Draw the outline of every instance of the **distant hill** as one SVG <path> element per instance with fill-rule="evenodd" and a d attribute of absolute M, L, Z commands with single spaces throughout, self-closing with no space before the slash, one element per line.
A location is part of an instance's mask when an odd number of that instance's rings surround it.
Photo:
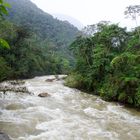
<path fill-rule="evenodd" d="M 33 3 L 29 0 L 6 0 L 6 2 L 10 3 L 12 7 L 12 8 L 9 9 L 9 15 L 8 19 L 16 24 L 24 26 L 26 25 L 27 26 L 37 34 L 41 39 L 50 41 L 51 42 L 57 47 L 67 49 L 64 47 L 66 47 L 74 40 L 78 33 L 79 32 L 78 29 L 71 24 L 65 21 L 61 21 L 57 19 L 50 15 L 51 14 L 46 13 L 40 9 Z"/>
<path fill-rule="evenodd" d="M 74 18 L 70 16 L 62 14 L 57 14 L 56 13 L 52 14 L 54 17 L 58 19 L 63 21 L 67 21 L 74 25 L 75 26 L 80 30 L 85 26 L 81 23 L 81 22 Z"/>

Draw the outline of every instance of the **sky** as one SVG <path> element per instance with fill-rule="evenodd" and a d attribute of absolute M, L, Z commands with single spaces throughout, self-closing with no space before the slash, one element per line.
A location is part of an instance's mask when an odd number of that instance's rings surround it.
<path fill-rule="evenodd" d="M 140 5 L 140 0 L 30 0 L 33 2 L 41 9 L 44 11 L 53 15 L 54 14 L 61 14 L 70 16 L 76 19 L 81 22 L 84 26 L 88 25 L 95 24 L 101 21 L 110 21 L 114 23 L 119 23 L 119 25 L 123 27 L 126 26 L 129 28 L 131 28 L 135 27 L 135 22 L 129 19 L 126 19 L 124 15 L 125 8 L 130 5 Z M 140 21 L 138 21 L 139 22 L 140 24 Z"/>

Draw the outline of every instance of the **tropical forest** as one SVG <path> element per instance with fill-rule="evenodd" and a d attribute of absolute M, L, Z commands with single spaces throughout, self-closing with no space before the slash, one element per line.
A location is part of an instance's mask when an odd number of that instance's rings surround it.
<path fill-rule="evenodd" d="M 139 22 L 140 14 L 140 5 L 128 5 L 123 12 L 123 16 L 135 24 L 134 28 L 123 27 L 118 23 L 102 20 L 97 23 L 87 25 L 80 29 L 67 20 L 61 20 L 46 12 L 37 5 L 34 0 L 0 0 L 0 140 L 124 140 L 128 139 L 135 140 L 139 140 L 140 133 L 140 26 Z"/>

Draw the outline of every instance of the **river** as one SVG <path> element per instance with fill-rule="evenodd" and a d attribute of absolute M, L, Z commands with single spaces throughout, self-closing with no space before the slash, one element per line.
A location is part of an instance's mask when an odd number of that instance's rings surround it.
<path fill-rule="evenodd" d="M 44 76 L 40 77 L 36 77 L 32 79 L 25 80 L 25 84 L 28 89 L 32 94 L 22 93 L 6 92 L 6 94 L 0 93 L 0 131 L 2 131 L 9 135 L 12 140 L 140 140 L 140 112 L 133 109 L 127 108 L 116 103 L 112 103 L 104 101 L 97 96 L 87 94 L 78 90 L 67 87 L 63 85 L 63 80 L 55 80 L 52 82 L 46 82 L 45 80 L 50 78 L 54 78 L 54 76 Z M 37 96 L 42 92 L 48 92 L 51 96 L 43 98 Z"/>

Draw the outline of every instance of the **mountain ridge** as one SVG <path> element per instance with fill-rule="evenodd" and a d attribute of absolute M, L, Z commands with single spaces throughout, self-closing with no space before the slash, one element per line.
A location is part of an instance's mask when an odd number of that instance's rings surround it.
<path fill-rule="evenodd" d="M 62 14 L 53 13 L 52 15 L 54 15 L 52 16 L 62 21 L 67 21 L 76 27 L 80 30 L 85 26 L 78 20 L 70 16 Z"/>
<path fill-rule="evenodd" d="M 70 23 L 61 21 L 57 19 L 53 18 L 53 16 L 45 12 L 39 8 L 32 2 L 29 0 L 5 0 L 13 7 L 7 10 L 9 10 L 9 14 L 8 19 L 13 22 L 20 25 L 26 25 L 29 27 L 43 39 L 47 39 L 57 45 L 63 44 L 63 45 L 67 46 L 74 40 L 78 33 L 79 32 L 78 29 L 71 24 Z"/>

